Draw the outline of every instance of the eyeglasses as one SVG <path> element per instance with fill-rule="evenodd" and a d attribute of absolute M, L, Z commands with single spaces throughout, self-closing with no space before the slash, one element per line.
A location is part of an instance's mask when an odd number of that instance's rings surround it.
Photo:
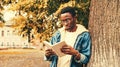
<path fill-rule="evenodd" d="M 71 21 L 71 18 L 68 18 L 64 20 L 61 20 L 62 23 L 67 23 Z"/>

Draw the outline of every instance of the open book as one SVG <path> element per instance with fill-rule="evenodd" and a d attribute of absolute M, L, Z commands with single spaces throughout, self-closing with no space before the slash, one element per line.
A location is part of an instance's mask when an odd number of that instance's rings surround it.
<path fill-rule="evenodd" d="M 61 49 L 63 45 L 66 45 L 65 41 L 59 42 L 53 45 L 52 45 L 48 42 L 47 41 L 43 41 L 43 44 L 48 48 L 50 48 L 60 57 L 64 56 L 65 54 L 61 52 Z"/>

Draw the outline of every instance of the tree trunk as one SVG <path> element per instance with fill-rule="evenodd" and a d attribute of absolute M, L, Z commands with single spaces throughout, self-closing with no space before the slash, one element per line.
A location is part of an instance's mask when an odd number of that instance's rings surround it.
<path fill-rule="evenodd" d="M 88 67 L 120 67 L 120 0 L 91 0 L 90 11 L 89 25 L 89 29 L 92 39 L 92 55 L 90 61 L 87 66 Z"/>

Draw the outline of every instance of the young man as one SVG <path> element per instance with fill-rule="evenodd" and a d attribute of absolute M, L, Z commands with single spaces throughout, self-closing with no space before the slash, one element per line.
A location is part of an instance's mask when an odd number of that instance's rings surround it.
<path fill-rule="evenodd" d="M 51 61 L 51 63 L 50 67 L 82 67 L 84 63 L 85 64 L 88 63 L 89 59 L 90 59 L 91 51 L 91 42 L 90 35 L 87 29 L 85 29 L 82 25 L 78 24 L 76 24 L 76 14 L 74 8 L 70 7 L 66 7 L 62 9 L 60 15 L 60 19 L 63 26 L 63 28 L 59 29 L 53 36 L 50 42 L 52 43 L 50 44 L 54 44 L 58 42 L 65 41 L 67 45 L 63 46 L 61 49 L 62 52 L 66 54 L 65 56 L 61 57 L 57 56 L 55 52 L 51 49 L 47 49 L 45 55 L 47 60 Z"/>

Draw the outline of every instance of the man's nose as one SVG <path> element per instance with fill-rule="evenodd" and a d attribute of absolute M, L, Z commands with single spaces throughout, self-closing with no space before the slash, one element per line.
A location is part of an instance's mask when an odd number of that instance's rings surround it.
<path fill-rule="evenodd" d="M 67 26 L 69 24 L 66 22 L 64 22 L 64 25 Z"/>

